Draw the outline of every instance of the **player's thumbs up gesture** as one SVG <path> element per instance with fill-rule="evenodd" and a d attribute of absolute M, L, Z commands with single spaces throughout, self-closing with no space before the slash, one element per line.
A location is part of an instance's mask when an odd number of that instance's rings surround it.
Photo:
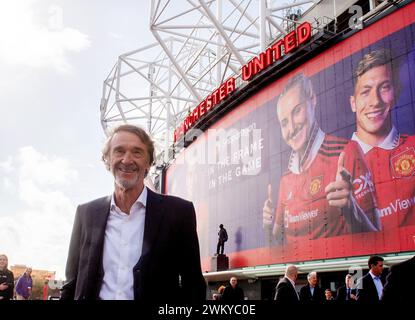
<path fill-rule="evenodd" d="M 352 190 L 351 185 L 351 176 L 349 172 L 345 168 L 345 153 L 341 151 L 338 161 L 336 176 L 336 180 L 328 184 L 325 190 L 327 199 L 330 206 L 341 208 L 350 207 L 350 199 Z"/>
<path fill-rule="evenodd" d="M 263 211 L 263 224 L 264 228 L 270 228 L 272 227 L 274 212 L 274 208 L 272 200 L 272 188 L 271 184 L 269 184 L 267 190 L 268 197 L 267 198 L 264 204 Z"/>

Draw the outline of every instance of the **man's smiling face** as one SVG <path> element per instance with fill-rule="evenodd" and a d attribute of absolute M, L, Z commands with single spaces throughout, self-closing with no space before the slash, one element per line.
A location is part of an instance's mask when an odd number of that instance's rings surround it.
<path fill-rule="evenodd" d="M 390 112 L 394 104 L 395 90 L 393 83 L 391 68 L 387 65 L 381 65 L 368 70 L 357 79 L 354 96 L 350 98 L 352 111 L 356 113 L 357 123 L 357 133 L 361 138 L 372 135 L 385 135 L 390 131 L 391 125 L 391 117 Z"/>

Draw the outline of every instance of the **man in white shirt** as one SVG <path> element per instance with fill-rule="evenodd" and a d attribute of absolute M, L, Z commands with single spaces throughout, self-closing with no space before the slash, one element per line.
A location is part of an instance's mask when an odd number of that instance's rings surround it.
<path fill-rule="evenodd" d="M 196 229 L 195 211 L 192 203 L 179 198 L 154 193 L 144 185 L 144 180 L 154 159 L 154 146 L 151 139 L 143 129 L 132 125 L 122 125 L 113 129 L 104 147 L 102 158 L 108 170 L 114 175 L 115 189 L 112 195 L 78 206 L 71 239 L 66 269 L 66 283 L 62 291 L 62 299 L 88 299 L 158 301 L 176 301 L 181 302 L 205 300 L 206 285 L 201 272 L 198 240 Z"/>
<path fill-rule="evenodd" d="M 305 286 L 301 287 L 299 296 L 301 302 L 310 303 L 308 302 L 316 303 L 320 303 L 324 302 L 325 298 L 324 291 L 318 285 L 318 281 L 317 272 L 313 271 L 308 274 L 307 277 L 308 282 Z"/>
<path fill-rule="evenodd" d="M 384 259 L 379 256 L 373 256 L 368 259 L 369 272 L 359 280 L 357 287 L 357 298 L 358 302 L 368 303 L 375 302 L 380 300 L 382 296 L 383 284 L 381 277 L 384 268 L 383 263 Z"/>

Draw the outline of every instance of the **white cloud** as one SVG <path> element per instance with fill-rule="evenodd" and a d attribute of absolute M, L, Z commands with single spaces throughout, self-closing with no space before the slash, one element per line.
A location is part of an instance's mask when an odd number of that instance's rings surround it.
<path fill-rule="evenodd" d="M 12 179 L 6 178 L 8 177 L 3 177 L 3 188 L 7 193 L 12 194 L 16 194 L 16 190 L 15 186 L 11 180 Z"/>
<path fill-rule="evenodd" d="M 76 29 L 67 27 L 60 24 L 63 20 L 55 17 L 61 15 L 63 11 L 56 7 L 51 8 L 54 10 L 44 13 L 50 15 L 48 22 L 43 25 L 39 22 L 35 13 L 36 4 L 38 0 L 24 1 L 2 1 L 0 5 L 0 61 L 8 65 L 16 65 L 24 67 L 32 67 L 36 68 L 52 66 L 60 72 L 66 73 L 71 71 L 71 67 L 67 59 L 67 53 L 72 52 L 78 52 L 90 46 L 90 42 L 87 35 Z"/>
<path fill-rule="evenodd" d="M 5 161 L 0 161 L 0 169 L 5 171 L 6 173 L 10 173 L 13 169 L 12 163 L 12 159 L 10 155 Z"/>
<path fill-rule="evenodd" d="M 17 205 L 18 209 L 11 214 L 5 215 L 0 215 L 0 225 L 3 226 L 1 246 L 1 252 L 8 254 L 11 264 L 24 264 L 39 268 L 57 271 L 57 277 L 64 278 L 64 268 L 66 261 L 69 242 L 75 210 L 75 207 L 69 197 L 63 192 L 69 183 L 77 184 L 78 180 L 78 174 L 69 161 L 60 157 L 42 154 L 32 147 L 24 147 L 19 150 L 19 154 L 10 158 L 16 168 L 3 179 L 4 183 L 15 188 L 17 197 L 12 200 L 21 200 Z"/>
<path fill-rule="evenodd" d="M 78 178 L 78 175 L 76 170 L 70 168 L 70 164 L 68 160 L 60 157 L 43 155 L 32 147 L 30 146 L 21 148 L 18 157 L 17 157 L 19 165 L 19 178 L 21 182 L 28 180 L 33 180 L 35 184 L 41 185 L 68 185 Z"/>

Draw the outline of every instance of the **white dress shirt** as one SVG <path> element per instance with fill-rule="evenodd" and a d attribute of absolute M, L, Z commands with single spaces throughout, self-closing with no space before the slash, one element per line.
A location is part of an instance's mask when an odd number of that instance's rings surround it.
<path fill-rule="evenodd" d="M 99 296 L 103 300 L 134 300 L 133 279 L 133 268 L 137 263 L 141 255 L 142 249 L 145 219 L 145 212 L 147 196 L 147 189 L 144 185 L 143 191 L 132 206 L 129 214 L 124 213 L 116 206 L 113 195 L 111 201 L 110 211 L 106 227 L 103 254 L 103 262 L 104 276 L 102 285 Z"/>
<path fill-rule="evenodd" d="M 393 126 L 391 130 L 387 136 L 377 147 L 378 147 L 385 150 L 390 150 L 394 149 L 398 146 L 400 137 L 399 133 L 395 127 Z M 374 148 L 374 147 L 364 142 L 357 136 L 356 131 L 352 136 L 351 140 L 358 142 L 364 154 L 365 154 Z"/>
<path fill-rule="evenodd" d="M 371 271 L 369 272 L 372 278 L 377 290 L 378 294 L 379 300 L 381 299 L 383 289 L 383 285 L 380 279 L 380 277 L 375 276 Z"/>

